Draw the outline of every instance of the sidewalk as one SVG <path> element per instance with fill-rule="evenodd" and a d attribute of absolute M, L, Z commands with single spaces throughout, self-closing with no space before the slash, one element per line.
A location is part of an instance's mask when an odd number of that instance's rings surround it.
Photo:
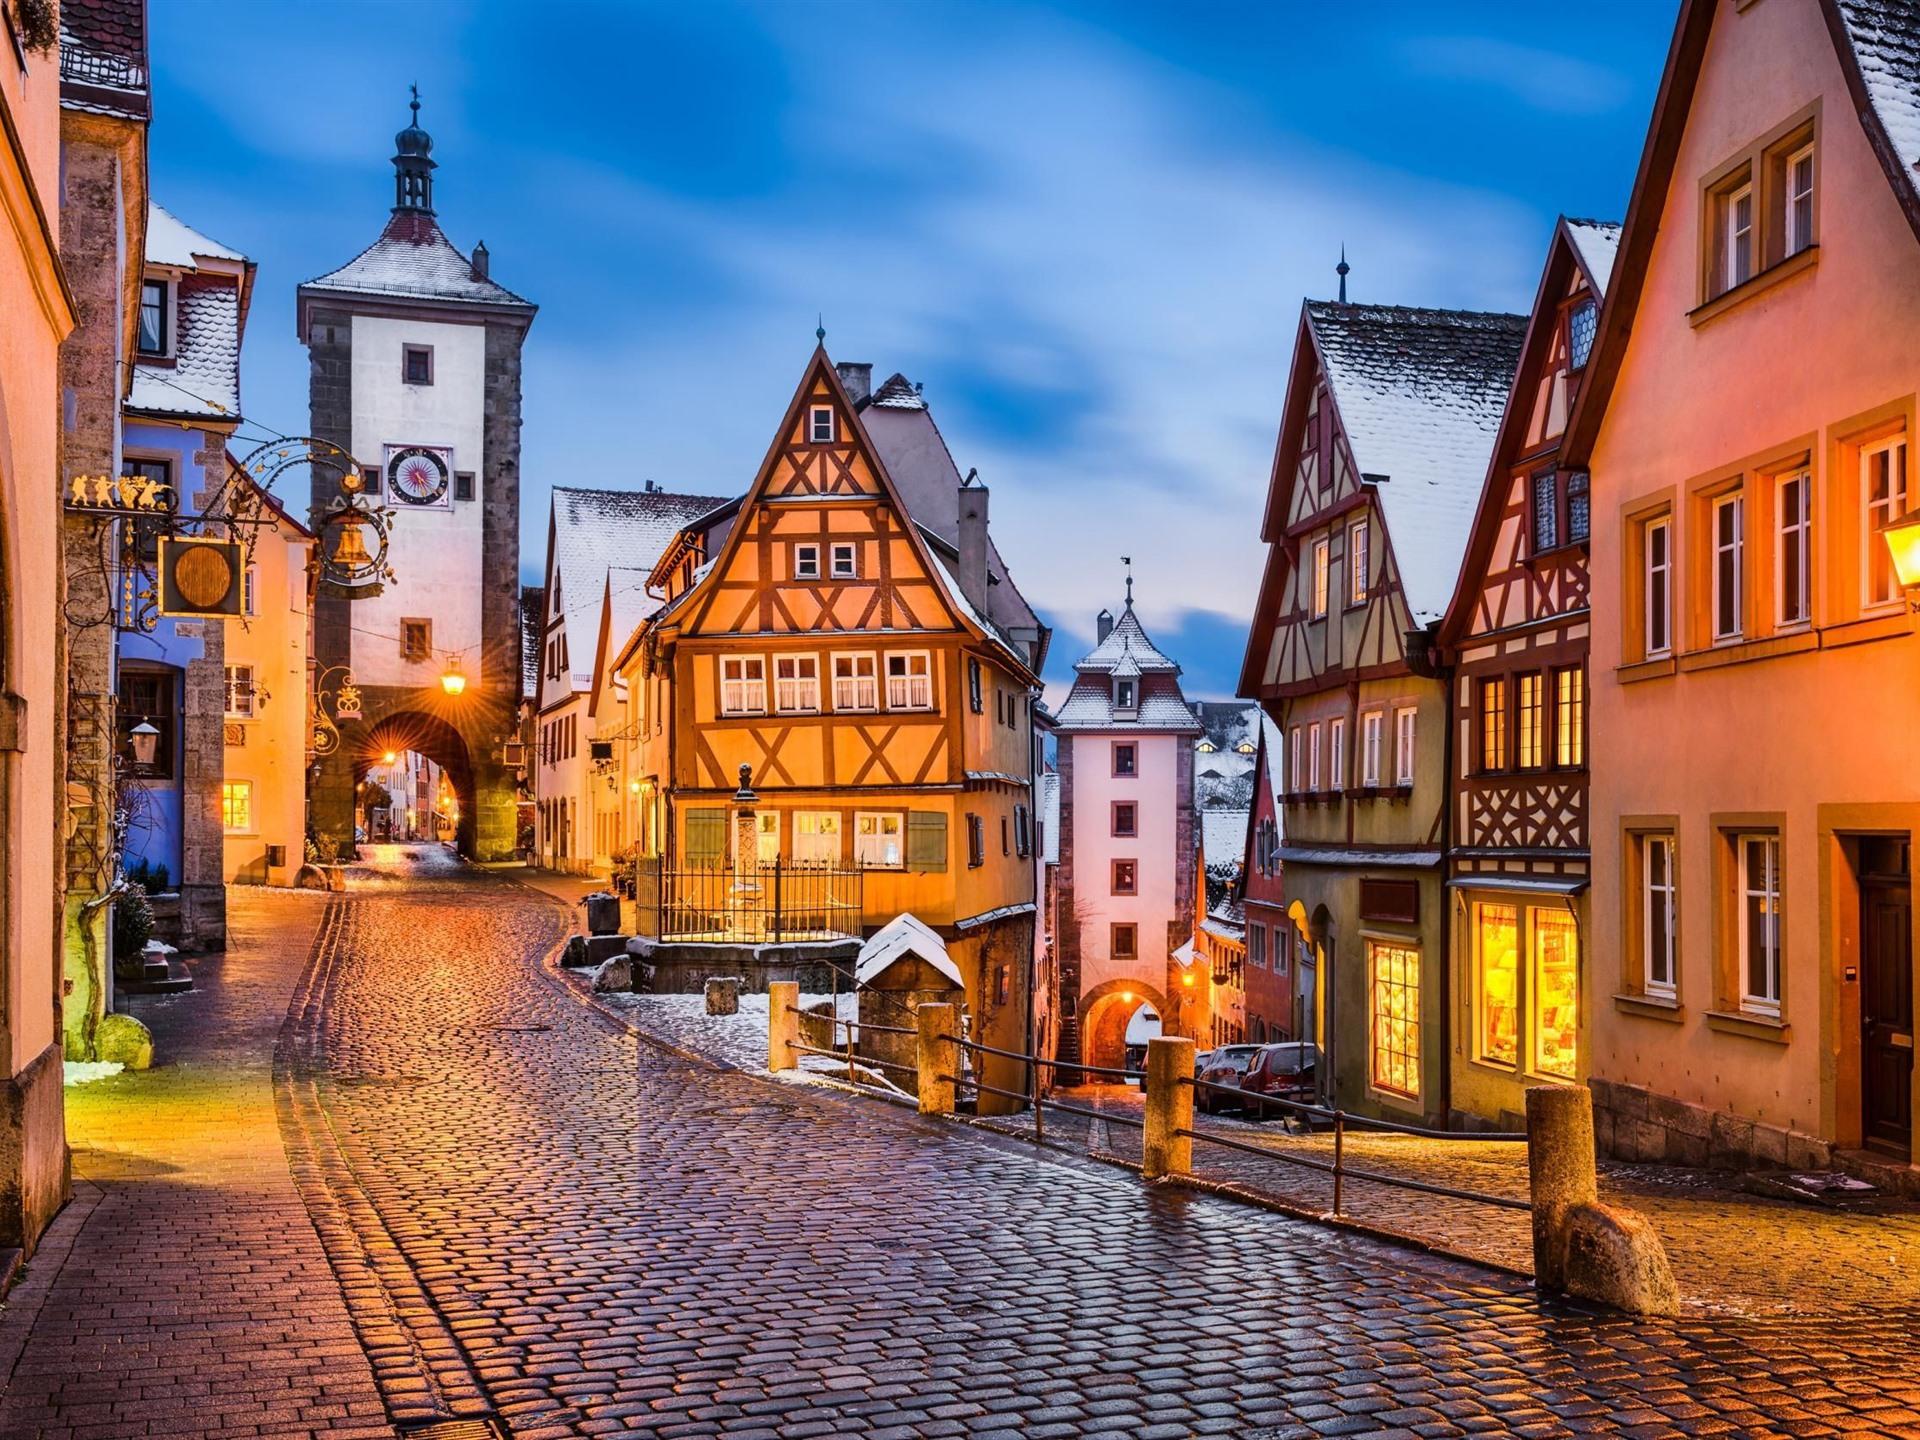
<path fill-rule="evenodd" d="M 1666 1166 L 1606 1164 L 1601 1167 L 1602 1199 L 1642 1211 L 1663 1237 L 1688 1309 L 1694 1313 L 1777 1318 L 1920 1313 L 1920 1203 L 1888 1198 L 1861 1212 L 1840 1212 L 1746 1193 L 1734 1174 Z M 1442 1251 L 1530 1275 L 1531 1229 L 1528 1214 L 1347 1177 L 1341 1212 L 1354 1220 Z M 1514 1143 L 1438 1140 L 1348 1130 L 1343 1147 L 1347 1167 L 1522 1200 L 1528 1195 L 1527 1147 Z M 739 1069 L 765 1070 L 765 997 L 742 997 L 742 1013 L 725 1021 L 703 1015 L 697 997 L 622 995 L 598 997 L 640 1029 Z M 1316 1215 L 1332 1209 L 1332 1177 L 1322 1172 L 1201 1143 L 1195 1146 L 1195 1173 L 1201 1179 L 1254 1191 Z M 1224 1116 L 1196 1116 L 1198 1129 L 1271 1150 L 1278 1156 L 1332 1162 L 1331 1133 L 1290 1136 L 1276 1123 L 1254 1124 Z M 1138 1158 L 1139 1132 L 1123 1124 L 1103 1125 L 1097 1137 L 1088 1121 L 1062 1114 L 1046 1116 L 1049 1142 L 1106 1149 L 1123 1158 Z M 1140 1113 L 1141 1091 L 1113 1084 L 1063 1092 L 1059 1098 L 1122 1116 Z M 1030 1135 L 1030 1120 L 1015 1117 L 990 1122 L 995 1128 Z"/>
<path fill-rule="evenodd" d="M 79 1440 L 155 1437 L 391 1440 L 392 1430 L 326 1255 L 289 1174 L 271 1087 L 275 1039 L 326 903 L 320 894 L 235 888 L 229 899 L 229 950 L 194 961 L 196 989 L 185 995 L 136 999 L 134 1011 L 155 1033 L 156 1067 L 67 1089 L 67 1125 L 73 1153 L 74 1200 L 52 1226 L 0 1319 L 0 1438 Z"/>

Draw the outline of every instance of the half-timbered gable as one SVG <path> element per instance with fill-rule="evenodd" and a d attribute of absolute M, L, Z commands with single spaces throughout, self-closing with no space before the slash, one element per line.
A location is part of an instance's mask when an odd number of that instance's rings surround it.
<path fill-rule="evenodd" d="M 1520 351 L 1525 317 L 1311 301 L 1303 309 L 1263 526 L 1269 554 L 1242 675 L 1242 694 L 1259 699 L 1279 728 L 1286 840 L 1281 848 L 1301 943 L 1311 943 L 1323 993 L 1315 998 L 1336 1094 L 1344 1104 L 1442 1119 L 1440 1057 L 1446 1049 L 1440 995 L 1442 849 L 1448 798 L 1446 692 L 1433 664 L 1432 637 L 1451 595 Z"/>
<path fill-rule="evenodd" d="M 1464 1040 L 1450 1051 L 1452 1105 L 1459 1114 L 1497 1125 L 1516 1122 L 1529 1084 L 1575 1081 L 1581 1074 L 1583 1019 L 1581 941 L 1588 870 L 1588 542 L 1590 511 L 1587 477 L 1560 464 L 1560 443 L 1587 367 L 1620 229 L 1616 224 L 1561 219 L 1555 226 L 1507 408 L 1491 458 L 1454 596 L 1439 630 L 1438 649 L 1450 675 L 1454 774 L 1447 865 L 1459 903 L 1452 908 L 1453 1032 Z"/>

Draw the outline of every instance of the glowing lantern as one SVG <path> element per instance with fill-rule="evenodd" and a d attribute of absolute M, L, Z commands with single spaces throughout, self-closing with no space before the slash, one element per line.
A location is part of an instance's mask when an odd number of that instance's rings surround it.
<path fill-rule="evenodd" d="M 158 729 L 149 722 L 143 722 L 130 730 L 131 748 L 136 769 L 142 772 L 150 772 L 154 765 L 160 733 Z"/>
<path fill-rule="evenodd" d="M 443 690 L 448 696 L 456 697 L 464 693 L 467 682 L 457 657 L 450 660 L 446 670 L 439 679 Z"/>
<path fill-rule="evenodd" d="M 1914 510 L 1885 525 L 1881 532 L 1889 549 L 1894 569 L 1903 588 L 1910 590 L 1920 587 L 1920 510 Z"/>

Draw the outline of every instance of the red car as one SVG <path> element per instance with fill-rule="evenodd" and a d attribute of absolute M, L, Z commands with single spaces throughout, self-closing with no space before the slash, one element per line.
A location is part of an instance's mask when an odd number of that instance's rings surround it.
<path fill-rule="evenodd" d="M 1219 1046 L 1208 1054 L 1203 1067 L 1197 1068 L 1196 1079 L 1214 1086 L 1234 1087 L 1240 1085 L 1242 1074 L 1261 1047 L 1250 1043 Z M 1215 1089 L 1199 1088 L 1196 1093 L 1196 1107 L 1206 1113 L 1215 1113 L 1222 1109 L 1245 1108 L 1238 1096 Z"/>
<path fill-rule="evenodd" d="M 1313 1103 L 1315 1094 L 1315 1075 L 1319 1054 L 1317 1046 L 1309 1042 L 1284 1042 L 1259 1046 L 1239 1079 L 1240 1088 L 1249 1097 L 1263 1096 L 1298 1103 Z M 1254 1097 L 1242 1103 L 1247 1114 L 1264 1119 L 1269 1109 Z M 1288 1113 L 1277 1106 L 1272 1108 L 1280 1114 Z"/>

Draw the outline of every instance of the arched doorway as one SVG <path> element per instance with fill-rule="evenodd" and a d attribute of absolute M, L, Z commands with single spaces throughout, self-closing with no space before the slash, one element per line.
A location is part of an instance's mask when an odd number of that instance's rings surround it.
<path fill-rule="evenodd" d="M 1081 1019 L 1081 1054 L 1084 1064 L 1123 1069 L 1130 1030 L 1142 1036 L 1157 1032 L 1158 1023 L 1170 1014 L 1165 997 L 1154 988 L 1132 980 L 1113 980 L 1097 986 L 1082 997 L 1079 1008 Z M 1151 1011 L 1152 1023 L 1142 1018 Z"/>
<path fill-rule="evenodd" d="M 466 741 L 446 720 L 420 711 L 401 711 L 366 726 L 358 734 L 345 737 L 352 750 L 356 824 L 368 842 L 430 841 L 449 837 L 461 855 L 473 854 L 475 803 L 473 768 Z"/>

